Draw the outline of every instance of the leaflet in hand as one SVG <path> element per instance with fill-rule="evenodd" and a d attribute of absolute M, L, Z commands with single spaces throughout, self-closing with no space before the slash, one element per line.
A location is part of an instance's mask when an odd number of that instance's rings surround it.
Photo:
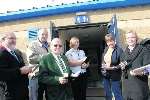
<path fill-rule="evenodd" d="M 79 72 L 73 73 L 72 72 L 71 77 L 78 77 L 80 75 L 81 71 L 77 71 Z"/>
<path fill-rule="evenodd" d="M 90 62 L 90 57 L 87 57 L 83 63 L 87 63 Z"/>
<path fill-rule="evenodd" d="M 114 67 L 118 69 L 119 68 L 121 68 L 123 70 L 124 70 L 128 63 L 125 61 L 121 62 L 119 62 L 121 63 L 117 66 Z"/>
<path fill-rule="evenodd" d="M 132 70 L 133 72 L 138 74 L 139 73 L 146 71 L 145 70 L 149 72 L 150 74 L 150 64 L 147 64 L 147 65 L 137 68 L 136 68 Z"/>

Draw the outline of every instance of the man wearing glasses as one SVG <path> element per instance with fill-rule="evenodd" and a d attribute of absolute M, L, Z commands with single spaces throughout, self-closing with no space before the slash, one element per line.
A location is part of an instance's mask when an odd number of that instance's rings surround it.
<path fill-rule="evenodd" d="M 33 70 L 25 65 L 22 57 L 20 53 L 16 52 L 16 47 L 15 49 L 16 43 L 16 37 L 14 33 L 12 32 L 8 32 L 10 33 L 5 33 L 3 38 L 2 45 L 0 48 L 0 80 L 4 85 L 5 83 L 5 93 L 4 95 L 6 100 L 28 100 L 28 84 L 27 86 L 28 80 L 28 73 L 29 73 Z"/>
<path fill-rule="evenodd" d="M 70 70 L 68 66 L 68 61 L 65 55 L 62 55 L 63 50 L 62 45 L 62 41 L 58 38 L 54 38 L 51 42 L 50 48 L 51 52 L 47 55 L 43 56 L 40 62 L 39 73 L 39 81 L 45 84 L 46 84 L 47 92 L 48 96 L 48 100 L 72 100 L 72 93 L 70 85 L 68 78 L 69 74 L 70 74 Z"/>

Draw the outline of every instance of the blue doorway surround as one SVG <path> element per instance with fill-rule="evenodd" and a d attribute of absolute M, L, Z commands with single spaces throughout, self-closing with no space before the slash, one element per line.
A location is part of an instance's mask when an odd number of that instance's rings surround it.
<path fill-rule="evenodd" d="M 64 4 L 60 5 L 50 6 L 34 9 L 25 10 L 21 11 L 17 11 L 13 12 L 5 13 L 0 14 L 0 22 L 3 22 L 12 21 L 26 19 L 40 17 L 56 15 L 72 13 L 84 11 L 90 11 L 104 9 L 117 8 L 128 7 L 142 5 L 150 5 L 150 0 L 92 0 L 94 1 L 85 2 L 81 2 L 68 4 Z"/>

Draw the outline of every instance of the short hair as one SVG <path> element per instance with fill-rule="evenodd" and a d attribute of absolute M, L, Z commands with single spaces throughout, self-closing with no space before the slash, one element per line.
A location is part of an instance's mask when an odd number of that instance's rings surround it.
<path fill-rule="evenodd" d="M 136 31 L 131 30 L 129 31 L 124 35 L 126 35 L 130 33 L 134 35 L 135 35 L 136 40 L 137 44 L 139 42 L 139 38 L 136 32 Z"/>
<path fill-rule="evenodd" d="M 70 40 L 70 46 L 69 44 L 70 48 L 73 48 L 75 46 L 74 41 L 79 41 L 79 38 L 74 36 L 74 38 L 73 36 Z"/>
<path fill-rule="evenodd" d="M 1 33 L 0 40 L 1 41 L 5 41 L 5 37 L 6 39 L 9 35 L 10 34 L 14 34 L 14 32 L 7 32 L 2 34 Z"/>
<path fill-rule="evenodd" d="M 129 31 L 125 34 L 131 33 L 135 35 L 138 40 L 138 35 L 137 35 L 136 31 L 131 30 Z"/>
<path fill-rule="evenodd" d="M 50 41 L 50 46 L 54 44 L 54 43 L 59 41 L 63 46 L 62 41 L 60 38 L 53 38 L 51 42 Z"/>
<path fill-rule="evenodd" d="M 44 32 L 48 32 L 49 34 L 49 30 L 46 28 L 41 28 L 43 29 L 39 29 L 38 34 L 37 32 L 38 37 Z"/>
<path fill-rule="evenodd" d="M 0 42 L 3 42 L 5 40 L 6 36 L 3 34 L 1 34 L 0 38 Z"/>
<path fill-rule="evenodd" d="M 105 39 L 106 43 L 108 41 L 115 41 L 115 40 L 112 34 L 109 33 L 105 35 Z"/>
<path fill-rule="evenodd" d="M 0 35 L 0 39 L 3 39 L 7 37 L 8 33 L 7 31 L 7 33 L 3 33 Z"/>

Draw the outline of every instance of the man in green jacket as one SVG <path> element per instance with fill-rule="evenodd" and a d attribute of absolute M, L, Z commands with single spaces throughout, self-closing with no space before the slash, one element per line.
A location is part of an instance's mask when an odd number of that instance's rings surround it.
<path fill-rule="evenodd" d="M 47 55 L 42 57 L 42 58 L 40 62 L 39 73 L 39 81 L 45 84 L 46 84 L 48 96 L 48 100 L 72 100 L 72 93 L 70 85 L 68 78 L 70 71 L 70 70 L 68 66 L 68 62 L 66 56 L 62 55 L 63 50 L 62 47 L 62 41 L 58 38 L 54 38 L 51 42 L 50 49 L 51 51 L 52 52 Z"/>

